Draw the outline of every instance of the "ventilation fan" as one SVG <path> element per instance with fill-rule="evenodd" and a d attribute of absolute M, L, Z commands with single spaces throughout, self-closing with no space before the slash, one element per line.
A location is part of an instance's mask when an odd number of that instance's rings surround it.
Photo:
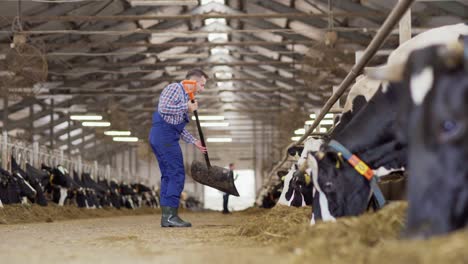
<path fill-rule="evenodd" d="M 15 34 L 11 46 L 3 57 L 4 59 L 0 61 L 0 95 L 5 96 L 21 96 L 19 97 L 31 96 L 40 91 L 40 83 L 46 81 L 48 73 L 48 66 L 46 58 L 43 52 L 35 46 L 27 43 L 27 39 L 25 35 L 19 34 Z"/>

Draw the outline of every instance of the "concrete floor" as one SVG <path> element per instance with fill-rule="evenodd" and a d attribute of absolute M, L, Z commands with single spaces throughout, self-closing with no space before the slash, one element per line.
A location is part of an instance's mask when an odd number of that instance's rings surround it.
<path fill-rule="evenodd" d="M 186 220 L 191 221 L 194 227 L 186 229 L 164 229 L 159 226 L 160 215 L 129 216 L 121 217 L 64 221 L 49 223 L 42 223 L 7 225 L 0 226 L 0 236 L 3 240 L 0 244 L 0 255 L 1 263 L 49 263 L 198 263 L 237 263 L 290 263 L 290 256 L 280 252 L 275 252 L 273 247 L 268 247 L 248 238 L 235 235 L 239 226 L 250 218 L 240 214 L 224 215 L 214 212 L 209 213 L 190 213 L 181 216 Z"/>

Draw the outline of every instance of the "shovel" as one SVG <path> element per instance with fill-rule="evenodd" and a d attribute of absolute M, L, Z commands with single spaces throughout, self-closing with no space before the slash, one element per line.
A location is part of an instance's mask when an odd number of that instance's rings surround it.
<path fill-rule="evenodd" d="M 191 174 L 193 179 L 198 182 L 204 185 L 217 189 L 221 191 L 235 196 L 240 196 L 235 185 L 233 177 L 229 174 L 229 170 L 221 167 L 216 166 L 212 166 L 209 159 L 208 152 L 204 152 L 205 163 L 199 161 L 193 160 L 191 167 Z M 192 103 L 194 103 L 195 99 L 194 95 L 196 90 L 196 81 L 190 80 L 184 80 L 182 83 L 185 91 L 189 96 Z M 204 136 L 201 127 L 199 119 L 197 109 L 193 112 L 195 117 L 199 135 L 202 146 L 206 147 Z"/>

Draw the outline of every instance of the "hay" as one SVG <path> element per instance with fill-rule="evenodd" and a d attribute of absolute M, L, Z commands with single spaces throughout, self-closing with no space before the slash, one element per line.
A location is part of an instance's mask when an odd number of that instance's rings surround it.
<path fill-rule="evenodd" d="M 295 263 L 302 263 L 306 260 L 315 260 L 319 263 L 377 263 L 375 262 L 367 262 L 369 250 L 385 243 L 390 240 L 397 240 L 404 224 L 404 217 L 408 203 L 402 202 L 395 202 L 375 213 L 370 213 L 357 217 L 351 217 L 339 219 L 334 223 L 330 222 L 317 224 L 304 230 L 303 234 L 288 243 L 283 247 L 298 255 Z"/>
<path fill-rule="evenodd" d="M 316 262 L 321 263 L 364 263 L 392 264 L 397 263 L 428 264 L 451 263 L 468 263 L 468 251 L 466 247 L 468 243 L 468 230 L 462 230 L 446 236 L 437 237 L 427 240 L 404 240 L 399 238 L 404 224 L 404 218 L 407 206 L 406 202 L 399 202 L 390 204 L 377 213 L 372 213 L 357 217 L 340 219 L 335 223 L 321 223 L 307 229 L 300 237 L 293 239 L 281 246 L 295 255 L 294 263 Z"/>
<path fill-rule="evenodd" d="M 103 217 L 111 217 L 133 215 L 155 214 L 160 213 L 160 209 L 146 208 L 142 208 L 131 210 L 124 208 L 119 210 L 114 208 L 90 209 L 78 208 L 74 206 L 65 206 L 61 207 L 51 203 L 48 207 L 43 207 L 36 205 L 21 205 L 5 205 L 5 207 L 0 209 L 0 224 L 14 224 L 21 223 L 44 222 L 51 222 L 61 220 L 81 219 Z"/>
<path fill-rule="evenodd" d="M 250 237 L 259 241 L 268 242 L 275 240 L 281 240 L 299 232 L 304 229 L 309 225 L 311 211 L 310 207 L 297 208 L 293 207 L 289 207 L 281 205 L 278 205 L 270 210 L 261 213 L 239 228 L 238 235 Z"/>

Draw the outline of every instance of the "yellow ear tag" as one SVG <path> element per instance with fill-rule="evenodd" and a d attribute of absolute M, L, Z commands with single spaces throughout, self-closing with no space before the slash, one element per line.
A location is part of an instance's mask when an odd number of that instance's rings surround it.
<path fill-rule="evenodd" d="M 309 185 L 311 181 L 311 176 L 306 173 L 305 173 L 304 177 L 305 175 L 305 181 L 306 185 Z"/>
<path fill-rule="evenodd" d="M 338 152 L 338 157 L 341 162 L 344 163 L 344 161 L 343 157 L 342 152 Z"/>

